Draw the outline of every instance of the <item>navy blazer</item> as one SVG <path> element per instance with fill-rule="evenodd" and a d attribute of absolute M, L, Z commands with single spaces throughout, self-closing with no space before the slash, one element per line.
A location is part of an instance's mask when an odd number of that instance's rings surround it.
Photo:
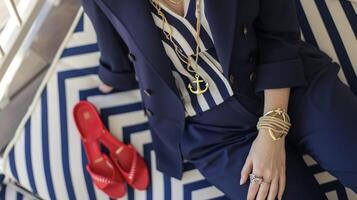
<path fill-rule="evenodd" d="M 172 63 L 167 56 L 162 45 L 159 29 L 156 27 L 152 18 L 149 0 L 82 0 L 83 7 L 93 24 L 96 31 L 99 47 L 101 54 L 98 75 L 103 82 L 120 90 L 127 90 L 139 87 L 142 97 L 144 109 L 149 121 L 153 144 L 157 159 L 157 168 L 168 175 L 178 178 L 182 177 L 182 159 L 179 147 L 180 138 L 185 124 L 184 109 L 177 90 L 171 70 Z M 301 45 L 299 28 L 294 0 L 205 0 L 205 10 L 212 33 L 214 42 L 219 60 L 223 68 L 224 76 L 229 79 L 232 85 L 234 92 L 263 102 L 263 89 L 278 88 L 292 88 L 306 85 L 308 75 L 305 68 L 311 71 L 314 67 L 304 65 L 304 60 L 299 53 Z"/>

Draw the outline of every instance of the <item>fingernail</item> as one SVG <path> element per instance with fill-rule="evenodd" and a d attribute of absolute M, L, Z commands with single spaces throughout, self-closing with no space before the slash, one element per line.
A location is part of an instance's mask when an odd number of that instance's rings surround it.
<path fill-rule="evenodd" d="M 243 185 L 243 181 L 244 180 L 240 179 L 240 185 Z"/>

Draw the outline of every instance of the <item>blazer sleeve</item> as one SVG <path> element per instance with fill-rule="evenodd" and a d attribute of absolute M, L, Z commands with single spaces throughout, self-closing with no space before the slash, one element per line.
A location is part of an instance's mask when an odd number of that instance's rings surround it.
<path fill-rule="evenodd" d="M 256 79 L 255 92 L 257 93 L 262 91 L 265 89 L 284 88 L 288 88 L 305 85 L 307 84 L 304 73 L 302 61 L 298 55 L 300 39 L 300 30 L 297 17 L 295 1 L 293 0 L 260 0 L 260 7 L 259 14 L 254 24 L 257 36 L 258 46 L 258 64 L 256 74 Z"/>
<path fill-rule="evenodd" d="M 86 14 L 87 14 L 94 27 L 96 33 L 100 56 L 98 74 L 99 77 L 102 82 L 115 88 L 121 90 L 125 90 L 134 89 L 138 87 L 134 68 L 128 57 L 129 50 L 124 42 L 109 20 L 103 12 L 93 0 L 82 0 L 82 5 Z"/>

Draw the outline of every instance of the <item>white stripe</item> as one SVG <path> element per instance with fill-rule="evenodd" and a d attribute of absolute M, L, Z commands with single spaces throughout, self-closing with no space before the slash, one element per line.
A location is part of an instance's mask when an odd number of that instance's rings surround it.
<path fill-rule="evenodd" d="M 108 195 L 101 190 L 94 186 L 95 194 L 97 200 L 108 200 L 110 199 Z"/>
<path fill-rule="evenodd" d="M 99 65 L 100 52 L 90 52 L 92 53 L 87 53 L 78 55 L 70 56 L 62 58 L 57 64 L 58 68 L 58 72 L 70 70 L 86 68 L 90 67 L 94 67 Z"/>
<path fill-rule="evenodd" d="M 186 18 L 188 11 L 188 9 L 190 4 L 190 0 L 184 0 L 184 15 Z"/>
<path fill-rule="evenodd" d="M 163 173 L 159 171 L 155 168 L 157 168 L 156 163 L 156 156 L 154 151 L 152 151 L 150 152 L 151 160 L 151 170 L 152 180 L 151 184 L 153 188 L 152 192 L 153 194 L 153 198 L 151 199 L 157 200 L 161 199 L 165 199 L 164 196 L 165 187 L 163 182 L 164 178 Z"/>
<path fill-rule="evenodd" d="M 41 105 L 41 101 L 42 103 L 41 99 L 36 106 L 31 118 L 31 150 L 32 166 L 35 183 L 38 193 L 45 199 L 50 199 L 49 195 L 44 171 L 42 141 L 42 132 L 41 121 L 42 123 L 41 116 L 41 110 L 42 112 Z"/>
<path fill-rule="evenodd" d="M 6 188 L 5 195 L 5 199 L 3 200 L 17 200 L 17 192 L 9 188 Z"/>
<path fill-rule="evenodd" d="M 182 65 L 179 59 L 173 49 L 167 44 L 163 41 L 163 44 L 166 52 L 169 56 L 169 57 L 172 61 L 174 65 L 179 72 L 187 77 L 191 80 L 195 79 L 194 78 L 194 77 L 190 75 Z M 206 100 L 203 95 L 198 95 L 197 98 L 199 104 L 202 110 L 208 110 L 209 108 L 209 106 Z"/>
<path fill-rule="evenodd" d="M 17 171 L 19 182 L 21 182 L 24 187 L 30 189 L 31 191 L 31 187 L 29 181 L 26 163 L 27 161 L 25 151 L 25 129 L 23 129 L 22 134 L 18 141 L 17 145 L 14 150 L 15 164 L 16 165 L 15 167 Z"/>
<path fill-rule="evenodd" d="M 209 186 L 211 187 L 206 187 L 201 189 L 195 190 L 192 193 L 192 197 L 190 198 L 197 200 L 201 200 L 212 199 L 225 196 L 224 195 L 224 193 L 215 187 L 213 186 Z"/>
<path fill-rule="evenodd" d="M 189 94 L 186 88 L 186 86 L 180 75 L 175 71 L 172 71 L 173 75 L 175 78 L 176 85 L 178 85 L 180 92 L 181 90 L 182 98 L 183 98 L 186 111 L 190 116 L 196 115 L 196 113 L 191 103 L 191 99 Z"/>

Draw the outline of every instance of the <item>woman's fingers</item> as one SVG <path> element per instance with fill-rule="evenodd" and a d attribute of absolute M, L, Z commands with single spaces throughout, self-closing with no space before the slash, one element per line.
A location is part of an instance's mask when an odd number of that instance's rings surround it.
<path fill-rule="evenodd" d="M 268 182 L 264 182 L 260 185 L 258 193 L 256 200 L 265 200 L 267 196 L 269 191 L 270 185 Z"/>
<path fill-rule="evenodd" d="M 250 183 L 247 196 L 247 200 L 255 200 L 255 198 L 259 190 L 260 185 L 259 183 L 251 182 Z"/>
<path fill-rule="evenodd" d="M 279 186 L 278 199 L 281 200 L 285 189 L 286 183 L 286 176 L 285 169 L 283 169 L 280 175 L 279 182 Z"/>
<path fill-rule="evenodd" d="M 244 165 L 241 171 L 241 175 L 240 184 L 241 185 L 245 183 L 246 183 L 247 179 L 248 179 L 249 175 L 252 171 L 252 166 L 253 168 L 252 161 L 249 155 L 247 156 L 249 157 L 247 157 Z"/>
<path fill-rule="evenodd" d="M 278 175 L 274 177 L 270 185 L 269 193 L 268 196 L 267 200 L 275 200 L 276 197 L 278 193 L 279 185 L 279 175 Z"/>

